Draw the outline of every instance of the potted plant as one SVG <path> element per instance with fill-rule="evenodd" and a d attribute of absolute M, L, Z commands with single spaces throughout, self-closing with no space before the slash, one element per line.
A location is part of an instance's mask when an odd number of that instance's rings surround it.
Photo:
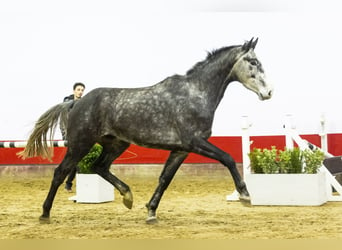
<path fill-rule="evenodd" d="M 310 150 L 301 150 L 298 148 L 279 150 L 273 146 L 271 149 L 263 149 L 255 148 L 249 153 L 251 172 L 253 173 L 245 175 L 246 183 L 250 193 L 252 205 L 320 205 L 326 202 L 328 198 L 327 191 L 327 187 L 325 173 L 319 171 L 324 159 L 324 153 L 319 150 L 312 151 Z"/>
<path fill-rule="evenodd" d="M 100 176 L 94 173 L 91 168 L 93 164 L 102 152 L 102 146 L 96 143 L 91 149 L 89 153 L 78 163 L 78 172 L 76 175 L 76 196 L 69 198 L 74 200 L 79 203 L 97 203 L 113 201 L 114 199 L 114 189 L 113 185 L 108 182 Z"/>

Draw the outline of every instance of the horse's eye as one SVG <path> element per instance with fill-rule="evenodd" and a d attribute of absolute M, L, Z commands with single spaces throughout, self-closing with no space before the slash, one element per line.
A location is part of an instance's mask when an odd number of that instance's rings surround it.
<path fill-rule="evenodd" d="M 252 60 L 254 59 L 250 60 L 250 64 L 254 66 L 257 66 L 258 65 L 257 60 Z"/>

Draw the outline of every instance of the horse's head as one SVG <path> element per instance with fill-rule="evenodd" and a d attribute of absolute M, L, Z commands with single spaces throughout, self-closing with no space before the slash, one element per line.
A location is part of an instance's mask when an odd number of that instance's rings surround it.
<path fill-rule="evenodd" d="M 262 65 L 259 60 L 258 60 L 254 51 L 255 47 L 257 43 L 258 39 L 254 40 L 254 42 L 252 37 L 252 39 L 236 49 L 241 49 L 237 55 L 237 59 L 231 71 L 230 75 L 234 76 L 234 79 L 242 83 L 246 88 L 251 90 L 257 94 L 261 100 L 266 100 L 271 98 L 273 91 L 273 87 L 267 83 Z"/>

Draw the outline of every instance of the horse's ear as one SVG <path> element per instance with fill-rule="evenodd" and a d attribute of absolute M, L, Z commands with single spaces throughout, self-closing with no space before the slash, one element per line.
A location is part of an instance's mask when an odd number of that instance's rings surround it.
<path fill-rule="evenodd" d="M 251 49 L 254 49 L 258 41 L 258 38 L 254 41 L 253 42 L 254 38 L 253 36 L 252 39 L 249 41 L 247 41 L 243 44 L 242 49 L 242 50 L 247 52 L 248 51 Z"/>
<path fill-rule="evenodd" d="M 258 38 L 256 38 L 256 39 L 253 43 L 252 41 L 251 48 L 254 50 L 258 41 Z"/>

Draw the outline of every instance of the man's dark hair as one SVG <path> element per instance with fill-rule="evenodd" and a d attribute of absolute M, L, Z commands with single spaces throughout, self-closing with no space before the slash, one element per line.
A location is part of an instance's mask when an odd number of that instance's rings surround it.
<path fill-rule="evenodd" d="M 75 90 L 77 86 L 83 86 L 81 87 L 85 88 L 85 85 L 84 84 L 80 82 L 76 82 L 73 86 L 73 90 Z"/>

